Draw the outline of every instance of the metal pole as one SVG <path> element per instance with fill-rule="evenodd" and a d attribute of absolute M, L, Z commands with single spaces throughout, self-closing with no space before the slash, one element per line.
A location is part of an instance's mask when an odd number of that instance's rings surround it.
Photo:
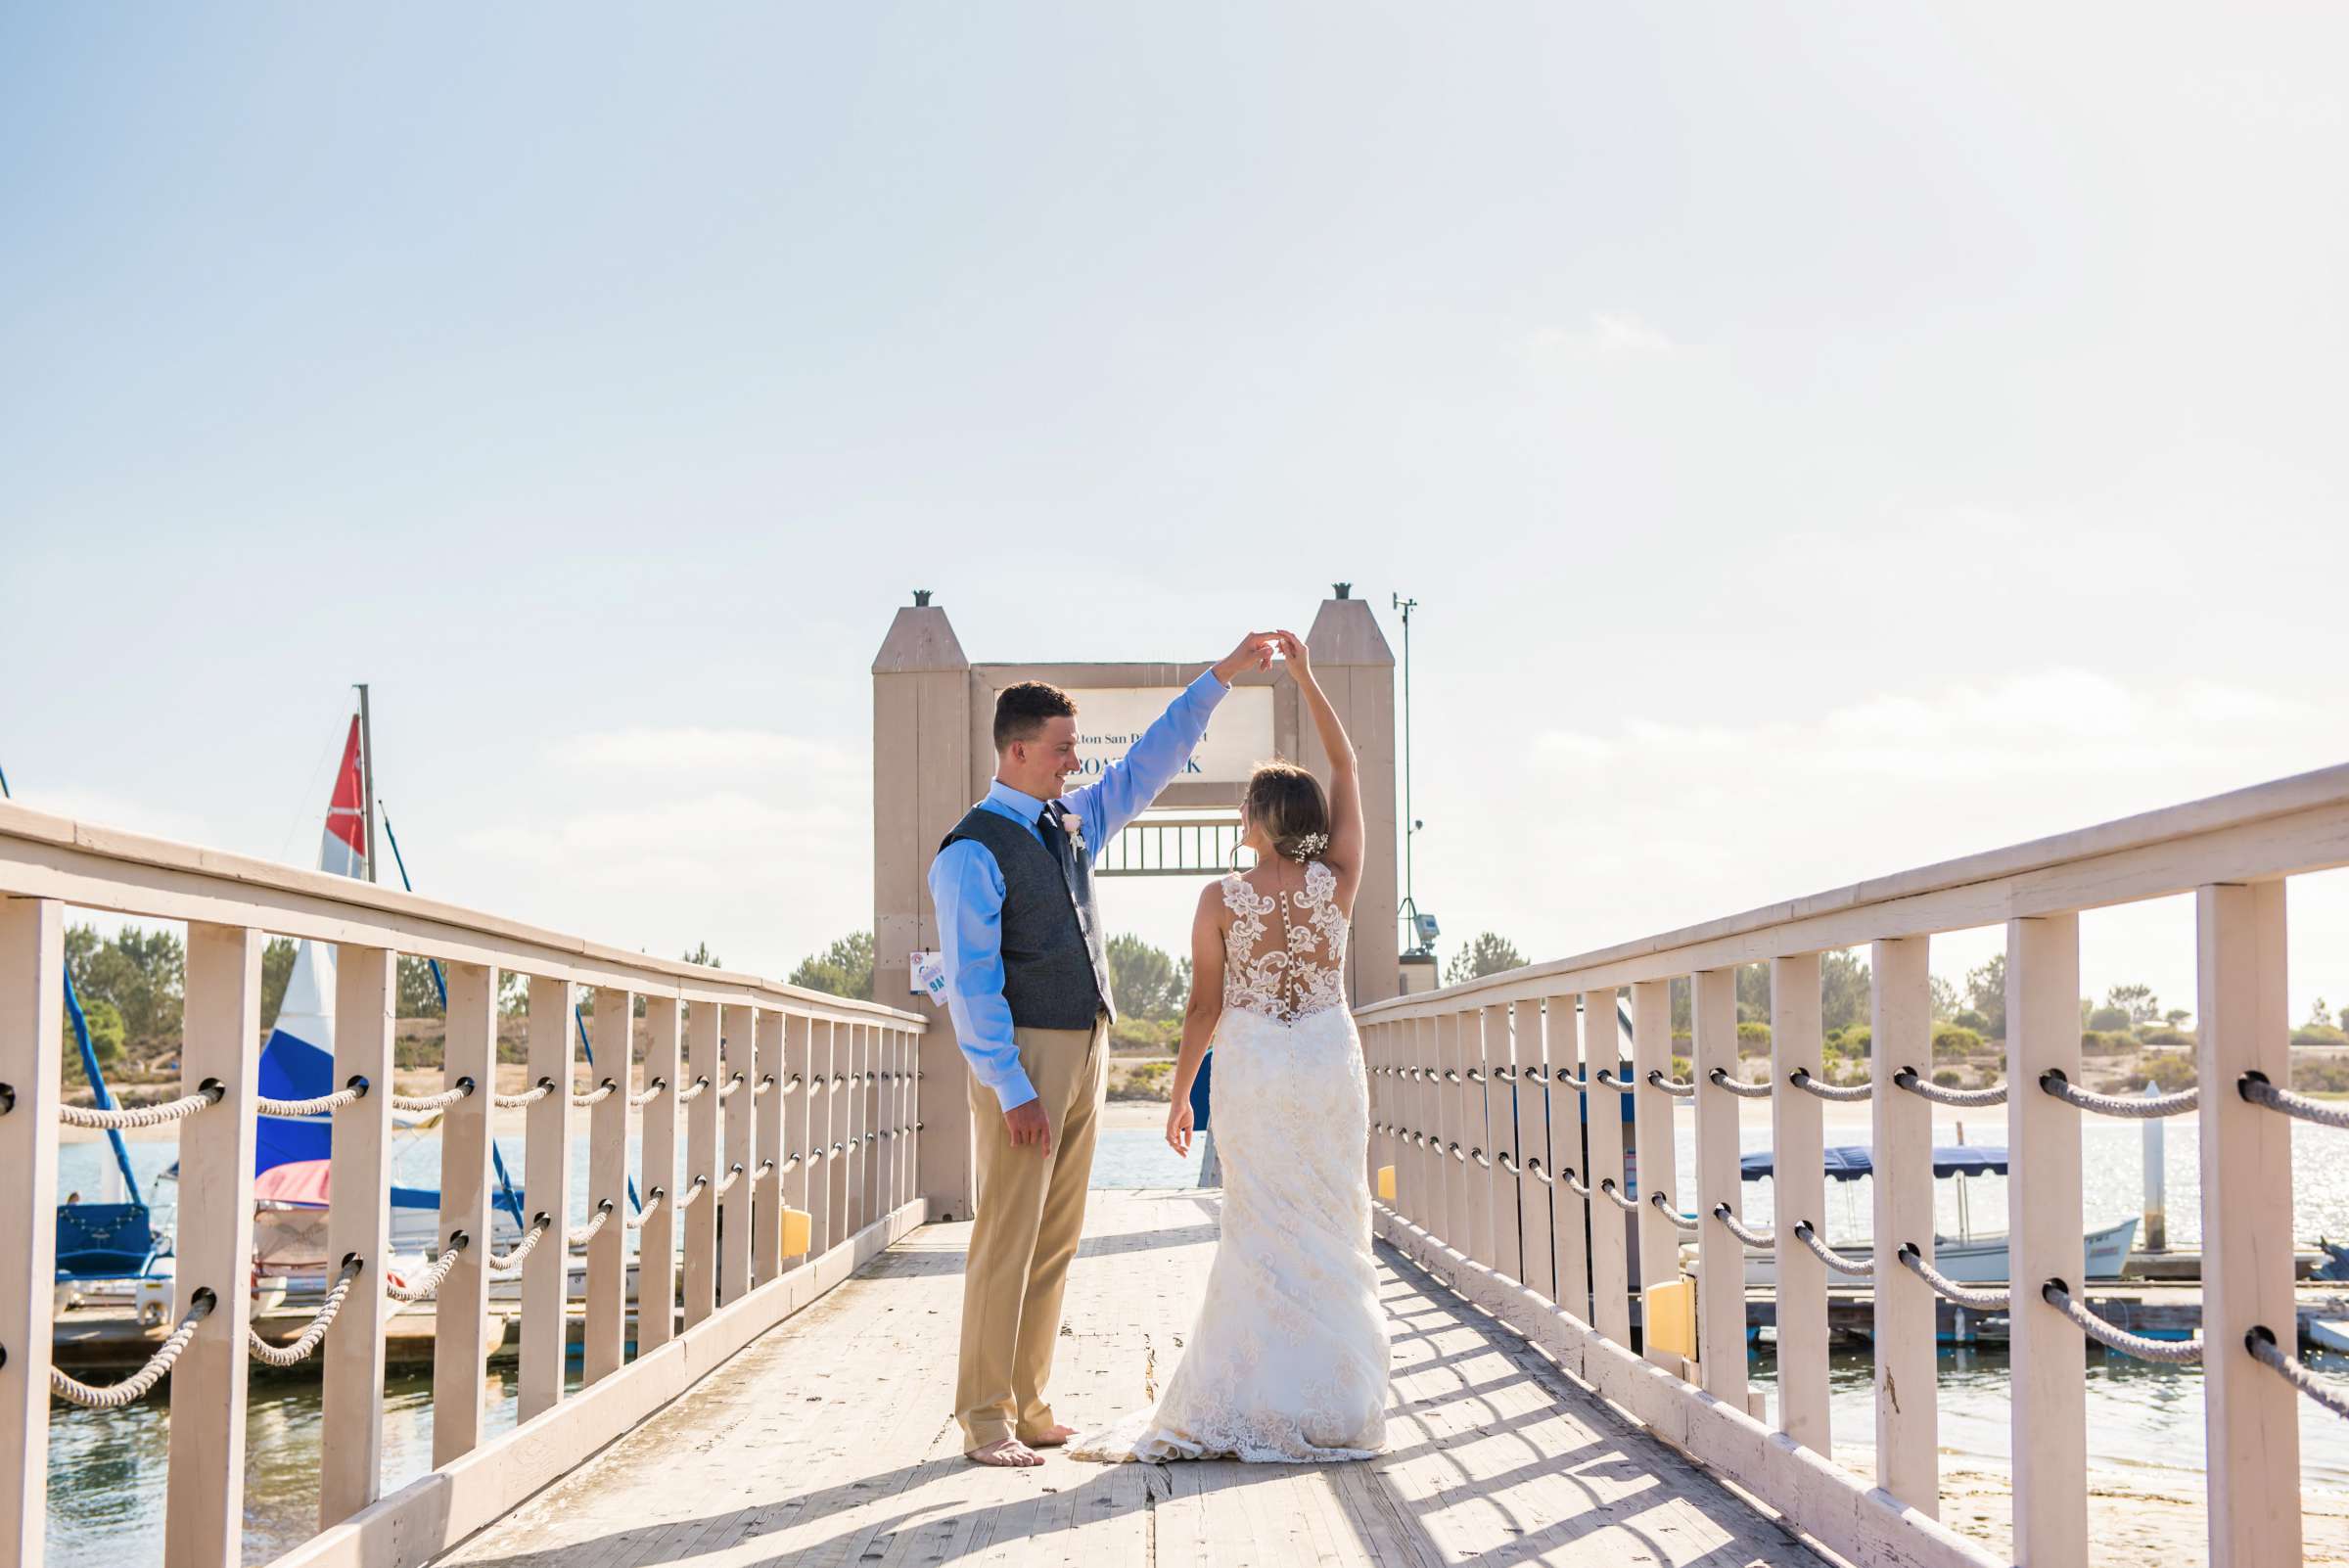
<path fill-rule="evenodd" d="M 1413 873 L 1413 840 L 1417 829 L 1413 810 L 1411 777 L 1410 700 L 1410 620 L 1417 603 L 1415 599 L 1405 599 L 1398 593 L 1393 596 L 1393 606 L 1401 613 L 1404 644 L 1404 753 L 1405 772 L 1405 904 L 1416 912 Z M 1412 951 L 1419 946 L 1415 930 L 1412 934 Z"/>
<path fill-rule="evenodd" d="M 2142 1123 L 2143 1199 L 2142 1250 L 2156 1253 L 2166 1251 L 2166 1162 L 2164 1121 L 2157 1117 L 2147 1117 Z M 2161 1092 L 2159 1084 L 2147 1083 L 2143 1091 L 2147 1097 Z"/>
<path fill-rule="evenodd" d="M 373 757 L 368 684 L 355 682 L 358 694 L 361 740 L 360 766 L 364 816 L 365 855 L 368 880 L 372 883 L 378 881 L 375 829 L 376 807 L 372 762 Z"/>

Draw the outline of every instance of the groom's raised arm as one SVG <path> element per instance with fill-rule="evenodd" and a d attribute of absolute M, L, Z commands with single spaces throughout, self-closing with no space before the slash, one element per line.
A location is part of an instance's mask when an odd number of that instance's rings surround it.
<path fill-rule="evenodd" d="M 1251 633 L 1232 654 L 1197 677 L 1117 762 L 1110 764 L 1100 779 L 1062 798 L 1067 807 L 1081 814 L 1089 843 L 1102 847 L 1154 801 L 1180 771 L 1202 738 L 1213 711 L 1229 689 L 1232 676 L 1245 669 L 1267 668 L 1270 656 L 1267 633 Z"/>

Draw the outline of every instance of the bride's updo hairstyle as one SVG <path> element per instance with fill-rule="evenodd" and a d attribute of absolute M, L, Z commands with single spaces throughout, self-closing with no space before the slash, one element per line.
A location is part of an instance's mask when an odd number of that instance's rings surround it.
<path fill-rule="evenodd" d="M 1247 822 L 1262 827 L 1277 854 L 1302 863 L 1324 858 L 1329 847 L 1330 808 L 1320 781 L 1306 768 L 1283 761 L 1257 764 L 1243 792 L 1242 807 Z"/>

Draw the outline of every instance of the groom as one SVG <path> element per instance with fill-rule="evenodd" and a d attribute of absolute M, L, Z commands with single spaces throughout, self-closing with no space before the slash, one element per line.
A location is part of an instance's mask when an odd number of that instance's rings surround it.
<path fill-rule="evenodd" d="M 1271 633 L 1256 632 L 1194 682 L 1097 782 L 1064 794 L 1067 777 L 1079 770 L 1075 703 L 1049 683 L 1022 682 L 1000 692 L 992 724 L 998 766 L 990 792 L 949 833 L 930 870 L 952 1023 L 970 1068 L 979 1197 L 967 1257 L 956 1402 L 968 1457 L 985 1465 L 1026 1467 L 1043 1462 L 1036 1449 L 1062 1446 L 1072 1434 L 1045 1403 L 1068 1269 L 1079 1248 L 1100 1107 L 1104 1100 L 1111 988 L 1093 894 L 1092 855 L 1179 774 L 1235 674 L 1270 665 Z"/>

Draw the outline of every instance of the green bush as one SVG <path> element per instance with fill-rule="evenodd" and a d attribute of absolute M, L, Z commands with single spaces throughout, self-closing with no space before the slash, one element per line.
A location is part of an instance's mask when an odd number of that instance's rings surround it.
<path fill-rule="evenodd" d="M 1872 1043 L 1872 1026 L 1867 1024 L 1855 1024 L 1829 1034 L 1823 1042 L 1826 1049 L 1834 1054 L 1859 1059 L 1870 1058 Z"/>
<path fill-rule="evenodd" d="M 1692 1076 L 1692 1067 L 1690 1057 L 1676 1053 L 1671 1059 L 1669 1076 L 1678 1081 L 1685 1083 L 1690 1081 Z"/>
<path fill-rule="evenodd" d="M 2338 1045 L 2349 1042 L 2349 1034 L 2345 1034 L 2341 1029 L 2327 1026 L 2305 1025 L 2291 1034 L 2290 1042 L 2296 1045 Z"/>
<path fill-rule="evenodd" d="M 1737 1025 L 1738 1050 L 1740 1055 L 1767 1055 L 1772 1047 L 1772 1031 L 1767 1023 L 1756 1021 L 1742 1021 Z"/>
<path fill-rule="evenodd" d="M 122 1014 L 115 1004 L 105 999 L 92 999 L 83 1003 L 83 1014 L 93 1051 L 102 1065 L 114 1062 L 120 1054 L 125 1038 L 125 1027 Z M 80 1069 L 77 1043 L 69 1024 L 63 1034 L 69 1078 L 78 1077 Z"/>
<path fill-rule="evenodd" d="M 2101 1033 L 2129 1031 L 2134 1021 L 2126 1008 L 2111 1006 L 2092 1008 L 2085 1021 L 2086 1030 Z"/>
<path fill-rule="evenodd" d="M 1182 1026 L 1177 1019 L 1153 1019 L 1122 1016 L 1110 1028 L 1110 1042 L 1113 1054 L 1164 1054 L 1178 1048 Z"/>
<path fill-rule="evenodd" d="M 1939 1086 L 1955 1088 L 1959 1085 L 1962 1076 L 1956 1068 L 1945 1067 L 1936 1070 L 1932 1075 L 1932 1082 Z"/>
<path fill-rule="evenodd" d="M 2091 1030 L 2083 1032 L 2081 1038 L 2081 1049 L 2085 1054 L 2097 1055 L 2117 1054 L 2134 1048 L 2137 1042 L 2134 1037 L 2126 1032 L 2106 1032 Z"/>
<path fill-rule="evenodd" d="M 1170 1095 L 1174 1065 L 1172 1061 L 1150 1061 L 1122 1066 L 1112 1073 L 1107 1098 L 1123 1101 L 1143 1100 L 1167 1101 Z"/>
<path fill-rule="evenodd" d="M 2152 1045 L 2188 1045 L 2194 1043 L 2192 1037 L 2173 1027 L 2160 1027 L 2143 1031 L 2137 1037 L 2142 1043 Z"/>
<path fill-rule="evenodd" d="M 2291 1068 L 2291 1087 L 2308 1092 L 2349 1092 L 2349 1061 L 2333 1060 L 2306 1060 L 2294 1062 Z"/>
<path fill-rule="evenodd" d="M 2150 1085 L 2165 1093 L 2192 1086 L 2198 1082 L 2193 1058 L 2180 1052 L 2160 1051 L 2150 1053 L 2143 1059 L 2140 1070 L 2128 1076 L 2126 1084 L 2133 1089 L 2142 1089 Z"/>
<path fill-rule="evenodd" d="M 1970 1030 L 1987 1037 L 1990 1032 L 1989 1020 L 1981 1012 L 1969 1007 L 1958 1011 L 1948 1021 L 1954 1025 Z"/>
<path fill-rule="evenodd" d="M 1932 1034 L 1931 1050 L 1934 1057 L 1944 1059 L 1967 1057 L 1977 1053 L 1984 1048 L 1984 1038 L 1974 1029 L 1951 1023 L 1937 1026 Z"/>

